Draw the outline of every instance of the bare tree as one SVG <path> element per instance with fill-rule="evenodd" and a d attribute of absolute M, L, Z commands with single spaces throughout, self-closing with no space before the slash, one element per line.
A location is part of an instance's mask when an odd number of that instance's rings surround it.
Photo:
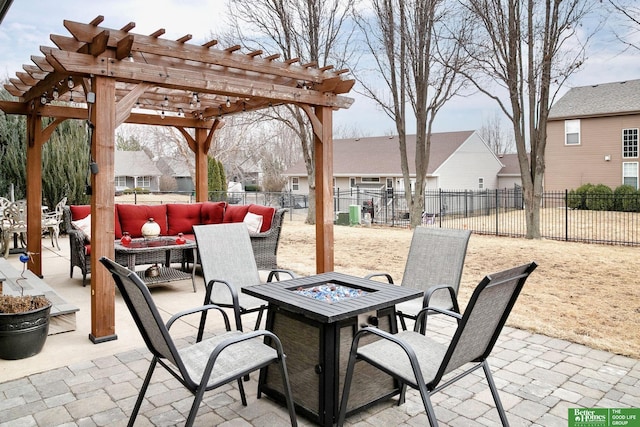
<path fill-rule="evenodd" d="M 468 20 L 476 25 L 475 32 L 466 45 L 468 56 L 474 60 L 475 72 L 465 74 L 479 90 L 495 100 L 512 123 L 522 179 L 527 230 L 527 238 L 540 238 L 540 210 L 545 163 L 546 131 L 548 112 L 557 92 L 571 74 L 581 66 L 585 58 L 585 47 L 593 32 L 587 32 L 579 25 L 589 14 L 595 3 L 589 0 L 460 0 L 469 13 Z"/>
<path fill-rule="evenodd" d="M 615 14 L 623 19 L 620 23 L 616 20 L 615 26 L 613 31 L 617 39 L 623 43 L 628 50 L 628 48 L 640 50 L 640 41 L 638 41 L 638 36 L 640 36 L 640 7 L 637 2 L 637 0 L 609 0 Z"/>
<path fill-rule="evenodd" d="M 515 148 L 515 144 L 513 138 L 513 133 L 504 128 L 502 121 L 502 115 L 498 111 L 494 111 L 493 115 L 484 118 L 484 122 L 479 131 L 479 134 L 495 154 L 499 156 L 509 153 L 512 153 Z"/>
<path fill-rule="evenodd" d="M 356 12 L 356 19 L 370 54 L 364 57 L 356 77 L 364 88 L 364 95 L 374 100 L 394 122 L 398 135 L 404 184 L 408 197 L 411 225 L 415 227 L 421 223 L 430 150 L 432 127 L 437 114 L 444 104 L 462 88 L 464 84 L 457 73 L 465 67 L 465 60 L 462 56 L 460 46 L 450 33 L 454 33 L 463 37 L 465 33 L 464 21 L 454 19 L 454 0 L 371 0 L 370 7 L 364 6 Z M 415 120 L 416 125 L 415 171 L 416 177 L 415 190 L 411 192 L 411 180 L 406 141 L 408 123 Z M 365 70 L 369 62 L 373 62 L 374 78 L 368 82 Z M 381 80 L 384 84 L 381 90 Z"/>
<path fill-rule="evenodd" d="M 280 53 L 286 61 L 297 59 L 305 63 L 317 63 L 320 68 L 329 65 L 343 68 L 349 57 L 349 32 L 345 29 L 349 11 L 354 0 L 229 0 L 231 26 L 233 33 L 229 36 L 234 40 L 239 40 L 242 45 L 251 49 L 258 48 L 270 53 Z M 264 112 L 265 118 L 279 120 L 292 130 L 300 142 L 309 180 L 309 209 L 307 219 L 308 223 L 315 223 L 315 193 L 314 138 L 308 118 L 304 112 L 294 105 L 287 105 L 272 108 Z"/>

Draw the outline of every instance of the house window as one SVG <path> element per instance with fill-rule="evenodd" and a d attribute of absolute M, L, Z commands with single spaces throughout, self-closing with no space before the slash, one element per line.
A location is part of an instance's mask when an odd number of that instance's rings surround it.
<path fill-rule="evenodd" d="M 116 176 L 115 179 L 115 186 L 118 187 L 126 187 L 126 176 Z"/>
<path fill-rule="evenodd" d="M 580 145 L 580 120 L 565 120 L 565 145 Z"/>
<path fill-rule="evenodd" d="M 638 189 L 638 162 L 624 162 L 622 166 L 623 166 L 623 184 L 631 186 Z"/>
<path fill-rule="evenodd" d="M 297 177 L 292 177 L 291 182 L 293 192 L 294 191 L 299 190 L 299 178 Z"/>
<path fill-rule="evenodd" d="M 364 183 L 380 183 L 380 178 L 378 177 L 361 177 L 361 182 Z"/>
<path fill-rule="evenodd" d="M 353 188 L 357 187 L 356 180 L 356 178 L 355 177 L 351 177 L 350 180 L 350 187 Z"/>
<path fill-rule="evenodd" d="M 623 158 L 638 158 L 638 129 L 636 128 L 634 129 L 623 129 L 623 133 L 622 137 L 623 141 Z"/>
<path fill-rule="evenodd" d="M 478 177 L 478 187 L 479 189 L 483 189 L 484 187 L 484 178 L 480 177 L 479 179 Z"/>
<path fill-rule="evenodd" d="M 142 188 L 150 188 L 151 184 L 151 177 L 149 176 L 140 176 L 142 177 L 137 177 L 136 182 L 136 186 Z"/>

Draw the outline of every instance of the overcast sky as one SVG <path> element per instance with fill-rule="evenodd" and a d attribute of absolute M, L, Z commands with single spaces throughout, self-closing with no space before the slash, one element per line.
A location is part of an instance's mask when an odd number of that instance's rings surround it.
<path fill-rule="evenodd" d="M 186 34 L 192 34 L 192 43 L 202 43 L 207 40 L 210 33 L 223 31 L 225 9 L 224 0 L 71 0 L 15 0 L 0 27 L 0 74 L 2 78 L 15 77 L 15 73 L 22 70 L 22 64 L 32 64 L 30 56 L 41 56 L 40 45 L 53 46 L 49 34 L 70 35 L 63 25 L 64 19 L 87 23 L 99 15 L 105 16 L 103 27 L 120 28 L 132 21 L 136 23 L 134 33 L 149 34 L 161 28 L 166 30 L 164 38 L 176 40 Z M 632 51 L 620 54 L 621 46 L 615 43 L 611 36 L 603 36 L 600 43 L 595 44 L 583 69 L 573 76 L 562 92 L 572 87 L 640 78 L 640 68 L 637 53 Z M 438 132 L 479 129 L 488 117 L 493 116 L 497 110 L 495 102 L 482 95 L 475 95 L 471 97 L 455 99 L 440 112 L 433 129 Z M 334 127 L 356 128 L 366 136 L 396 133 L 392 121 L 371 102 L 353 92 L 347 95 L 357 100 L 349 110 L 341 110 L 334 115 Z"/>

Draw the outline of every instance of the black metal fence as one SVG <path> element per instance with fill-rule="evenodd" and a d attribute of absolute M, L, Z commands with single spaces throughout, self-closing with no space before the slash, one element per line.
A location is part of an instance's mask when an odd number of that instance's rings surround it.
<path fill-rule="evenodd" d="M 462 228 L 471 230 L 475 233 L 501 236 L 526 237 L 526 222 L 522 188 L 516 187 L 509 189 L 483 190 L 472 191 L 468 190 L 453 191 L 447 190 L 427 191 L 425 195 L 425 210 L 422 215 L 422 225 L 449 228 Z M 571 195 L 566 191 L 543 193 L 540 215 L 540 228 L 542 237 L 556 240 L 636 246 L 640 244 L 640 212 L 633 211 L 573 209 L 568 202 Z M 361 207 L 361 221 L 365 218 L 375 224 L 406 227 L 410 222 L 408 205 L 404 192 L 396 192 L 356 189 L 346 192 L 336 191 L 336 212 L 353 212 L 353 204 Z M 591 195 L 591 206 L 638 206 L 638 195 Z"/>
<path fill-rule="evenodd" d="M 566 191 L 543 193 L 540 215 L 540 229 L 542 237 L 556 240 L 634 246 L 640 246 L 640 214 L 635 207 L 640 206 L 639 194 L 623 195 L 590 195 L 584 206 L 618 207 L 622 210 L 575 209 L 575 196 Z M 526 237 L 526 223 L 522 189 L 515 187 L 510 189 L 484 190 L 439 190 L 427 191 L 425 195 L 425 210 L 422 216 L 422 225 L 435 227 L 468 229 L 478 234 L 518 237 Z M 362 189 L 355 188 L 345 191 L 336 188 L 334 195 L 334 207 L 336 224 L 369 223 L 396 227 L 407 227 L 410 223 L 408 204 L 404 192 L 392 192 L 385 189 Z M 211 192 L 209 200 L 224 200 L 236 204 L 258 204 L 288 208 L 292 211 L 308 209 L 308 196 L 286 192 L 263 192 L 217 193 Z M 168 203 L 176 201 L 176 195 L 184 202 L 194 202 L 194 193 L 155 193 L 144 195 L 129 195 L 131 203 Z"/>

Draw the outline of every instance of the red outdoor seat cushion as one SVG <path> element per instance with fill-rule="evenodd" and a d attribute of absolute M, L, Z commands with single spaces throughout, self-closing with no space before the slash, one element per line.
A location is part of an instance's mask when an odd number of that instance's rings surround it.
<path fill-rule="evenodd" d="M 251 204 L 247 211 L 255 214 L 263 216 L 263 220 L 262 225 L 260 229 L 260 232 L 268 231 L 271 227 L 273 218 L 275 214 L 276 210 L 275 208 L 269 206 L 265 206 L 261 205 Z"/>
<path fill-rule="evenodd" d="M 167 205 L 140 205 L 118 204 L 117 207 L 122 232 L 129 232 L 133 238 L 142 237 L 141 230 L 143 224 L 147 222 L 150 217 L 160 225 L 160 235 L 168 235 L 167 214 Z"/>
<path fill-rule="evenodd" d="M 200 224 L 201 212 L 201 204 L 167 204 L 168 235 L 177 235 L 178 233 L 191 234 L 193 233 L 192 226 Z"/>
<path fill-rule="evenodd" d="M 224 223 L 230 223 L 243 222 L 244 218 L 248 212 L 249 206 L 247 205 L 228 205 L 225 211 L 224 216 Z"/>
<path fill-rule="evenodd" d="M 225 213 L 226 202 L 223 201 L 219 202 L 206 202 L 202 203 L 201 212 L 201 216 L 202 224 L 218 224 L 222 223 Z"/>

